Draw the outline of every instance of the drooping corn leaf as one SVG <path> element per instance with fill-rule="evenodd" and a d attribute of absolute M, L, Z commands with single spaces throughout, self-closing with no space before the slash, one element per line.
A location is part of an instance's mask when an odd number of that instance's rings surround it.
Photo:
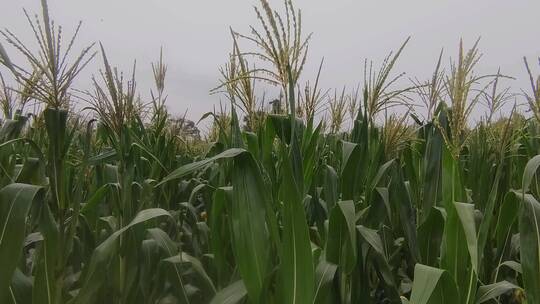
<path fill-rule="evenodd" d="M 85 279 L 81 289 L 73 301 L 77 304 L 88 303 L 92 303 L 92 300 L 96 295 L 104 281 L 107 274 L 106 270 L 111 260 L 118 253 L 118 240 L 121 235 L 133 227 L 159 217 L 167 216 L 171 216 L 167 211 L 157 208 L 141 210 L 129 224 L 116 231 L 95 249 L 90 260 L 90 263 L 85 273 Z"/>
<path fill-rule="evenodd" d="M 12 277 L 22 253 L 23 242 L 25 238 L 25 227 L 27 220 L 27 215 L 33 202 L 37 199 L 42 188 L 38 186 L 14 183 L 6 186 L 0 190 L 0 299 L 5 299 L 10 292 L 9 290 Z"/>
<path fill-rule="evenodd" d="M 522 203 L 519 218 L 520 257 L 523 271 L 523 280 L 528 302 L 535 303 L 540 301 L 540 203 L 531 195 L 521 195 Z"/>
<path fill-rule="evenodd" d="M 477 294 L 476 304 L 484 303 L 490 300 L 495 299 L 509 291 L 516 289 L 520 289 L 520 287 L 507 281 L 503 281 L 483 286 L 479 287 Z"/>
<path fill-rule="evenodd" d="M 216 293 L 212 300 L 211 300 L 210 304 L 237 304 L 242 303 L 247 295 L 246 288 L 243 281 L 241 280 L 235 282 Z"/>
<path fill-rule="evenodd" d="M 316 280 L 315 283 L 314 302 L 312 303 L 319 304 L 328 303 L 328 298 L 330 291 L 332 287 L 332 283 L 338 266 L 332 263 L 327 262 L 323 257 L 319 262 L 315 272 L 315 276 Z"/>
<path fill-rule="evenodd" d="M 157 187 L 169 181 L 181 178 L 193 172 L 204 168 L 204 167 L 217 160 L 229 158 L 233 158 L 242 153 L 246 152 L 246 150 L 239 148 L 232 148 L 212 157 L 205 159 L 201 161 L 188 164 L 177 169 L 172 172 L 168 175 L 160 182 L 155 186 Z"/>
<path fill-rule="evenodd" d="M 454 282 L 450 275 L 444 270 L 427 266 L 418 263 L 415 267 L 413 284 L 410 302 L 412 304 L 443 304 L 460 303 L 458 291 Z"/>

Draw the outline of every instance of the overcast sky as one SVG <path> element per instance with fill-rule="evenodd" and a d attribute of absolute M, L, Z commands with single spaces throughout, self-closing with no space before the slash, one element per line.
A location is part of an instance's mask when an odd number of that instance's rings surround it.
<path fill-rule="evenodd" d="M 506 83 L 519 93 L 520 87 L 530 91 L 522 58 L 527 55 L 533 63 L 540 54 L 540 0 L 454 0 L 450 1 L 416 0 L 397 1 L 383 0 L 296 0 L 295 5 L 302 10 L 304 32 L 314 32 L 304 79 L 314 79 L 320 59 L 325 58 L 321 84 L 326 88 L 354 87 L 363 80 L 363 59 L 368 58 L 380 62 L 390 50 L 397 48 L 409 36 L 413 36 L 396 67 L 396 72 L 407 72 L 408 77 L 426 78 L 433 71 L 440 49 L 445 48 L 445 58 L 456 56 L 459 40 L 461 36 L 468 47 L 481 35 L 480 49 L 484 55 L 479 66 L 480 73 L 495 73 L 500 66 L 502 73 L 516 77 L 516 81 Z M 164 46 L 164 56 L 168 66 L 166 86 L 169 108 L 176 114 L 188 110 L 188 116 L 195 120 L 219 102 L 220 96 L 209 96 L 208 91 L 218 83 L 218 67 L 226 62 L 231 46 L 229 26 L 240 32 L 248 32 L 248 25 L 256 23 L 252 6 L 257 4 L 258 0 L 91 0 L 49 0 L 51 15 L 68 32 L 82 19 L 83 25 L 79 41 L 85 43 L 101 41 L 106 48 L 110 61 L 124 70 L 130 69 L 133 59 L 137 60 L 138 89 L 147 94 L 152 84 L 150 63 L 158 58 L 160 46 Z M 40 12 L 39 0 L 2 0 L 0 6 L 0 27 L 6 27 L 19 34 L 23 41 L 32 41 L 32 37 L 23 15 L 22 8 L 35 12 Z M 83 89 L 88 83 L 89 76 L 97 70 L 102 59 L 98 58 L 85 72 L 77 83 Z M 283 1 L 270 0 L 270 4 L 281 9 Z M 538 64 L 533 66 L 538 72 Z"/>

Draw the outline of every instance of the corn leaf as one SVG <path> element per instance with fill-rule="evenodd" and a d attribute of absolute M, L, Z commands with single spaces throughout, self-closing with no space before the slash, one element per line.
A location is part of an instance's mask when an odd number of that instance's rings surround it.
<path fill-rule="evenodd" d="M 39 193 L 42 188 L 38 186 L 14 183 L 4 187 L 0 191 L 0 299 L 5 299 L 10 292 L 10 286 L 13 274 L 17 266 L 17 263 L 22 254 L 22 248 L 25 237 L 25 227 L 27 220 L 27 215 L 33 202 L 37 199 Z"/>
<path fill-rule="evenodd" d="M 339 201 L 331 212 L 329 224 L 328 240 L 326 246 L 326 258 L 328 262 L 338 265 L 346 273 L 351 273 L 353 270 L 356 263 L 357 256 L 355 214 L 355 207 L 353 201 Z"/>
<path fill-rule="evenodd" d="M 251 154 L 247 153 L 240 153 L 235 157 L 233 166 L 232 175 L 233 193 L 232 197 L 231 216 L 234 249 L 239 271 L 246 287 L 250 300 L 254 302 L 258 302 L 261 295 L 268 271 L 270 250 L 269 241 L 269 232 L 266 223 L 266 215 L 265 208 L 268 198 L 259 169 Z"/>
<path fill-rule="evenodd" d="M 458 291 L 453 280 L 447 272 L 440 269 L 427 266 L 420 264 L 415 265 L 414 279 L 410 301 L 411 304 L 443 304 L 460 303 Z"/>
<path fill-rule="evenodd" d="M 92 303 L 92 299 L 93 299 L 103 283 L 107 273 L 105 270 L 113 257 L 118 253 L 118 241 L 120 236 L 124 233 L 128 231 L 133 227 L 144 223 L 152 219 L 165 216 L 171 216 L 168 212 L 162 209 L 155 208 L 140 211 L 130 223 L 124 227 L 116 231 L 95 249 L 93 253 L 87 271 L 86 269 L 84 284 L 74 300 L 75 304 Z"/>

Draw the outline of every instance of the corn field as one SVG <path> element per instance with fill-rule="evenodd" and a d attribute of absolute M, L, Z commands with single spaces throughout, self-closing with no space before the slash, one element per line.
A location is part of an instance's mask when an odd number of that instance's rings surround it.
<path fill-rule="evenodd" d="M 302 13 L 288 0 L 276 11 L 264 0 L 254 9 L 259 23 L 245 32 L 231 29 L 232 48 L 212 94 L 224 96 L 228 103 L 201 118 L 211 122 L 211 128 L 204 138 L 186 131 L 186 118 L 175 119 L 167 110 L 166 78 L 167 68 L 162 55 L 152 66 L 155 83 L 150 100 L 140 97 L 134 70 L 124 73 L 115 68 L 101 43 L 77 49 L 78 25 L 70 36 L 50 18 L 46 0 L 42 0 L 41 15 L 25 14 L 34 35 L 33 43 L 23 42 L 12 29 L 0 29 L 1 103 L 3 118 L 0 122 L 0 303 L 33 304 L 135 303 L 232 304 L 412 303 L 419 304 L 540 303 L 540 185 L 537 175 L 540 157 L 540 77 L 535 76 L 536 66 L 524 60 L 532 87 L 516 95 L 500 85 L 508 77 L 499 72 L 484 76 L 474 73 L 481 57 L 478 41 L 468 49 L 462 41 L 448 67 L 442 51 L 430 80 L 406 80 L 394 67 L 409 39 L 379 64 L 365 61 L 364 81 L 356 90 L 337 89 L 330 92 L 320 88 L 319 77 L 325 77 L 322 61 L 315 82 L 302 78 L 312 36 L 302 30 Z M 82 70 L 95 60 L 102 66 L 92 79 L 93 86 L 82 91 L 73 85 Z M 265 104 L 257 85 L 274 85 L 281 93 L 280 98 Z"/>

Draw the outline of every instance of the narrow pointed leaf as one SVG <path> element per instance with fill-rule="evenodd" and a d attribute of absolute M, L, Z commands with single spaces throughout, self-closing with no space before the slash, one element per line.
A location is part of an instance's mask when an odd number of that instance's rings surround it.
<path fill-rule="evenodd" d="M 9 286 L 18 261 L 22 254 L 23 242 L 25 238 L 25 227 L 27 219 L 27 215 L 33 202 L 42 188 L 38 186 L 14 183 L 5 187 L 0 190 L 0 299 L 3 299 L 9 292 Z"/>

